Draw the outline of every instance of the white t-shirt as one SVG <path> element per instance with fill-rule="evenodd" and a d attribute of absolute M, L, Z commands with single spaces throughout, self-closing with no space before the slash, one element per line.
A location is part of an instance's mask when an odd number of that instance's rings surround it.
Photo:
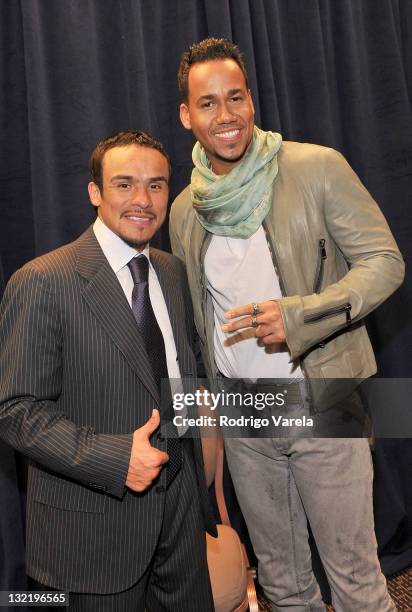
<path fill-rule="evenodd" d="M 249 328 L 233 333 L 226 333 L 221 330 L 221 325 L 228 322 L 222 314 L 234 307 L 281 297 L 279 281 L 272 261 L 263 227 L 261 226 L 249 239 L 213 236 L 205 255 L 205 271 L 207 282 L 207 288 L 213 299 L 215 332 L 214 337 L 214 347 L 216 364 L 221 373 L 228 378 L 243 378 L 253 380 L 260 378 L 281 378 L 304 379 L 300 365 L 290 362 L 290 356 L 286 343 L 262 347 L 258 345 L 254 328 Z"/>

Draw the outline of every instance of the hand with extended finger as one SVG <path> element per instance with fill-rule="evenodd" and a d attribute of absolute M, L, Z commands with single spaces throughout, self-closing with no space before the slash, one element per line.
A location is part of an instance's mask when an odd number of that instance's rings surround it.
<path fill-rule="evenodd" d="M 277 343 L 285 342 L 286 338 L 283 322 L 278 302 L 275 300 L 269 300 L 258 304 L 255 302 L 242 306 L 236 307 L 225 313 L 225 317 L 231 321 L 223 325 L 221 329 L 225 332 L 233 332 L 249 328 L 254 328 L 256 336 L 261 344 L 266 345 Z"/>
<path fill-rule="evenodd" d="M 160 425 L 160 415 L 158 410 L 154 409 L 151 416 L 143 426 L 134 431 L 133 436 L 133 441 L 128 473 L 125 485 L 136 492 L 142 492 L 151 486 L 153 482 L 159 475 L 163 465 L 167 463 L 169 459 L 168 454 L 152 446 L 150 442 L 150 437 Z"/>

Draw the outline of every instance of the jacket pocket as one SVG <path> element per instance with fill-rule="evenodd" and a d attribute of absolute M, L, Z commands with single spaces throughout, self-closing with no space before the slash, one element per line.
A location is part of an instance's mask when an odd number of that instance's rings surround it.
<path fill-rule="evenodd" d="M 315 323 L 323 319 L 338 315 L 338 314 L 345 313 L 346 317 L 346 324 L 350 325 L 352 320 L 350 312 L 352 307 L 350 303 L 345 303 L 344 305 L 338 306 L 324 310 L 322 312 L 304 315 L 304 323 Z"/>
<path fill-rule="evenodd" d="M 107 503 L 107 496 L 103 493 L 94 491 L 85 486 L 63 478 L 47 473 L 43 474 L 39 473 L 32 481 L 29 490 L 30 497 L 36 502 L 44 504 L 51 507 L 69 511 L 93 513 L 98 514 L 104 514 Z"/>
<path fill-rule="evenodd" d="M 316 271 L 314 280 L 313 291 L 315 293 L 319 293 L 320 289 L 322 285 L 324 270 L 324 263 L 327 257 L 326 249 L 325 246 L 326 240 L 323 238 L 318 241 L 318 258 Z"/>

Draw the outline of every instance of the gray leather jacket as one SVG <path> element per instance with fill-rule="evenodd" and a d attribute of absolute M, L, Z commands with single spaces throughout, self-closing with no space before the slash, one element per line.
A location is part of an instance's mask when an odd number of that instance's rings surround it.
<path fill-rule="evenodd" d="M 293 360 L 299 359 L 307 380 L 318 382 L 310 384 L 315 411 L 323 410 L 342 397 L 340 379 L 364 379 L 376 373 L 376 361 L 363 320 L 365 316 L 378 306 L 401 284 L 404 274 L 404 262 L 385 219 L 377 205 L 343 157 L 333 149 L 310 144 L 284 142 L 278 154 L 279 173 L 275 181 L 272 206 L 263 224 L 275 267 L 279 277 L 283 297 L 278 300 L 283 319 L 288 347 Z M 191 204 L 190 191 L 188 186 L 173 202 L 170 218 L 170 233 L 173 252 L 185 262 L 193 301 L 195 322 L 200 338 L 206 369 L 210 377 L 216 376 L 213 342 L 213 307 L 207 290 L 203 262 L 211 237 L 198 222 Z M 254 299 L 252 287 L 250 301 Z M 260 265 L 256 262 L 257 274 Z"/>

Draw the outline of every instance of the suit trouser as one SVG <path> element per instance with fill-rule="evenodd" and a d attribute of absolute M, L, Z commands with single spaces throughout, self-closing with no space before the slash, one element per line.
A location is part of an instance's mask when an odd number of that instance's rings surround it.
<path fill-rule="evenodd" d="M 70 612 L 145 612 L 198 612 L 210 612 L 214 609 L 206 557 L 205 533 L 197 491 L 197 484 L 193 461 L 185 440 L 182 468 L 168 488 L 166 494 L 164 518 L 159 541 L 152 559 L 146 572 L 135 585 L 123 592 L 106 595 L 78 593 L 70 592 Z"/>
<path fill-rule="evenodd" d="M 388 612 L 396 609 L 387 592 L 386 581 L 380 570 L 374 526 L 372 500 L 373 467 L 367 439 L 339 438 L 300 438 L 226 438 L 225 445 L 229 467 L 239 501 L 259 564 L 259 580 L 275 611 L 300 612 L 326 610 L 313 572 L 308 538 L 307 519 L 310 524 L 331 589 L 333 606 L 337 612 Z"/>

